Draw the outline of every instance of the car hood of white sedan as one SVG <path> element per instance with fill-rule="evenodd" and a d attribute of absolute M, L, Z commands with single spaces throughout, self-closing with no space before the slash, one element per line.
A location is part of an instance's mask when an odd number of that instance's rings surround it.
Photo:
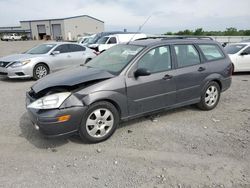
<path fill-rule="evenodd" d="M 15 61 L 21 61 L 26 60 L 32 58 L 44 56 L 43 54 L 27 54 L 23 53 L 25 54 L 14 54 L 0 58 L 0 61 L 12 62 Z"/>

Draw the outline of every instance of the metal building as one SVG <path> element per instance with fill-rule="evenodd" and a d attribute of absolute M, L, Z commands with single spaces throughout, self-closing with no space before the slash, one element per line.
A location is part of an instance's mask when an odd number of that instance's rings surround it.
<path fill-rule="evenodd" d="M 63 40 L 76 40 L 79 36 L 83 36 L 87 34 L 92 34 L 102 32 L 104 31 L 104 22 L 100 20 L 90 16 L 86 15 L 82 15 L 78 16 L 70 17 L 65 18 L 57 19 L 32 20 L 20 21 L 21 27 L 4 27 L 0 28 L 0 32 L 5 33 L 16 32 L 20 33 L 23 32 L 28 33 L 29 37 L 35 40 L 40 40 L 45 38 L 43 37 L 47 37 L 54 40 L 59 39 L 59 38 Z"/>
<path fill-rule="evenodd" d="M 90 16 L 86 15 L 82 15 L 78 16 L 58 19 L 34 20 L 20 21 L 22 30 L 30 30 L 30 35 L 31 35 L 33 39 L 43 39 L 46 35 L 55 40 L 58 38 L 62 38 L 64 40 L 76 40 L 78 36 L 83 36 L 87 34 L 99 33 L 100 32 L 104 31 L 104 22 L 100 20 Z"/>

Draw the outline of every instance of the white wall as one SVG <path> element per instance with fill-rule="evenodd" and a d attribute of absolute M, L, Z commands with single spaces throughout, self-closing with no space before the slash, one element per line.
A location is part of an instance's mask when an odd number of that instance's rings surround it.
<path fill-rule="evenodd" d="M 104 23 L 97 20 L 93 19 L 89 17 L 75 17 L 77 18 L 65 19 L 64 22 L 65 31 L 64 29 L 65 40 L 77 40 L 78 36 L 83 36 L 87 33 L 92 34 L 102 32 L 104 31 Z M 69 32 L 71 35 L 71 39 L 69 39 Z"/>

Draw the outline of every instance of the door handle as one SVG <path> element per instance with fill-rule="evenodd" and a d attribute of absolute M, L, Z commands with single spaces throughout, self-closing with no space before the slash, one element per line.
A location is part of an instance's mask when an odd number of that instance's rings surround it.
<path fill-rule="evenodd" d="M 198 70 L 200 72 L 205 71 L 207 69 L 204 67 L 199 67 Z"/>
<path fill-rule="evenodd" d="M 173 76 L 171 75 L 166 74 L 162 79 L 165 80 L 169 80 L 173 78 Z"/>

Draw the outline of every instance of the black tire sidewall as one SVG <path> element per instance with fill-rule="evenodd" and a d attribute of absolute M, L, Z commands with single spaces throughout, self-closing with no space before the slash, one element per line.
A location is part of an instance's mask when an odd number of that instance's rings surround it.
<path fill-rule="evenodd" d="M 81 124 L 79 130 L 80 138 L 81 136 L 82 140 L 86 141 L 89 143 L 96 143 L 104 141 L 108 139 L 115 131 L 119 123 L 119 118 L 120 120 L 119 114 L 116 108 L 113 104 L 110 103 L 105 101 L 100 101 L 102 102 L 97 102 L 89 106 L 87 110 L 83 116 Z M 92 112 L 100 108 L 105 108 L 109 110 L 110 110 L 113 115 L 114 119 L 114 124 L 112 128 L 107 135 L 103 136 L 105 137 L 97 138 L 93 137 L 88 134 L 86 127 L 86 123 L 87 119 Z"/>
<path fill-rule="evenodd" d="M 206 110 L 210 110 L 214 109 L 217 105 L 220 99 L 221 90 L 219 84 L 217 82 L 211 81 L 213 82 L 209 82 L 206 86 L 202 93 L 201 100 L 199 104 L 198 104 L 201 109 Z M 216 103 L 212 106 L 208 106 L 205 101 L 206 93 L 207 89 L 211 86 L 215 86 L 217 89 L 218 93 L 218 97 Z"/>
<path fill-rule="evenodd" d="M 38 80 L 42 78 L 38 78 L 36 74 L 36 70 L 39 66 L 43 66 L 45 69 L 46 67 L 47 73 L 45 76 L 49 74 L 49 70 L 47 66 L 43 64 L 38 64 L 34 67 L 33 72 L 33 78 L 36 80 Z"/>

